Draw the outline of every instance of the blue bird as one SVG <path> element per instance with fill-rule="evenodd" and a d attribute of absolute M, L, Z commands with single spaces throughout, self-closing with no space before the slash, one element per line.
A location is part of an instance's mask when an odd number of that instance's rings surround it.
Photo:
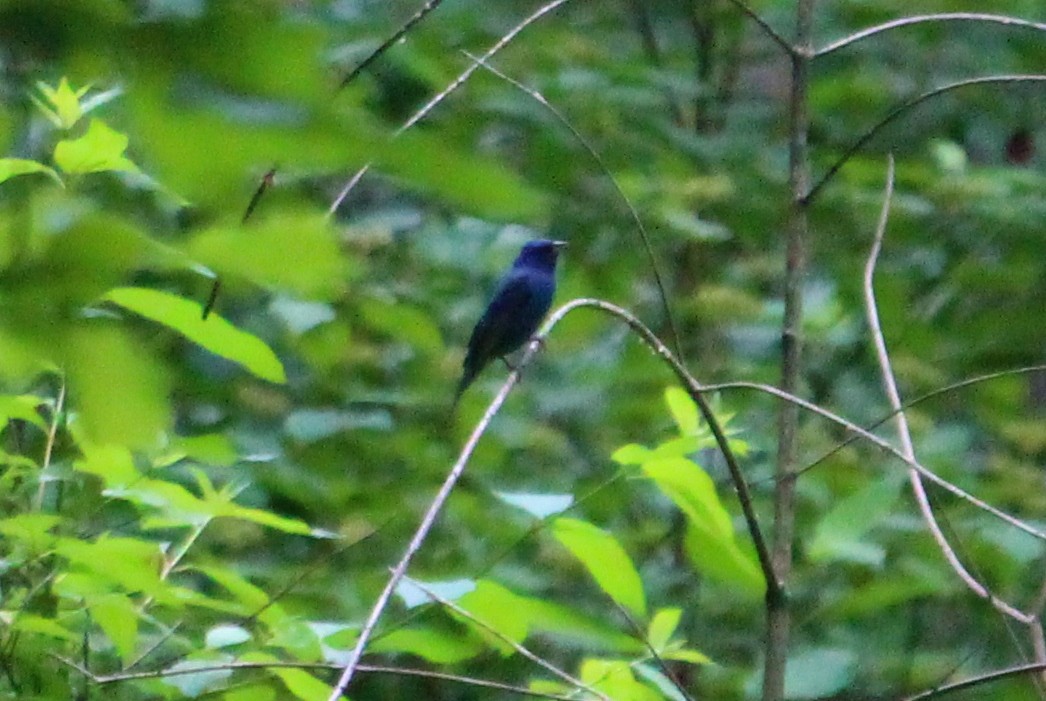
<path fill-rule="evenodd" d="M 511 354 L 533 336 L 549 309 L 555 292 L 555 268 L 559 250 L 567 244 L 563 241 L 535 240 L 525 244 L 509 271 L 501 279 L 488 306 L 472 332 L 463 364 L 463 373 L 457 389 L 454 401 L 455 406 L 462 394 L 484 367 L 493 359 Z"/>

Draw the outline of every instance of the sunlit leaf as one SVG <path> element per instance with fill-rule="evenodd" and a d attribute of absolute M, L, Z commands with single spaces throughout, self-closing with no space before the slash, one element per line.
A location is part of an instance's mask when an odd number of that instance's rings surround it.
<path fill-rule="evenodd" d="M 679 623 L 683 611 L 678 608 L 658 609 L 650 623 L 647 633 L 647 639 L 653 649 L 660 652 L 666 648 Z"/>
<path fill-rule="evenodd" d="M 11 630 L 26 633 L 45 635 L 49 637 L 74 643 L 82 641 L 82 636 L 67 629 L 54 620 L 29 613 L 22 613 L 16 617 L 10 627 Z"/>
<path fill-rule="evenodd" d="M 127 287 L 110 290 L 103 298 L 138 314 L 169 327 L 208 350 L 241 365 L 260 378 L 273 382 L 282 383 L 286 378 L 282 364 L 269 347 L 257 337 L 238 329 L 227 321 L 213 313 L 203 320 L 201 304 L 172 294 L 152 289 Z"/>
<path fill-rule="evenodd" d="M 587 522 L 569 518 L 558 518 L 553 522 L 552 533 L 586 568 L 603 590 L 614 600 L 637 616 L 644 617 L 646 612 L 646 601 L 641 580 L 629 556 L 614 537 L 609 533 Z"/>
<path fill-rule="evenodd" d="M 506 641 L 521 644 L 528 635 L 532 618 L 532 612 L 528 598 L 518 595 L 497 583 L 489 580 L 479 580 L 473 590 L 462 597 L 458 603 L 481 623 L 474 622 L 465 617 L 454 615 L 467 624 L 473 626 L 476 634 L 504 655 L 511 655 L 515 648 Z M 490 629 L 497 632 L 496 636 Z"/>
<path fill-rule="evenodd" d="M 681 434 L 685 436 L 697 433 L 699 428 L 699 416 L 696 404 L 685 391 L 678 387 L 667 387 L 664 393 L 666 403 Z"/>
<path fill-rule="evenodd" d="M 72 89 L 66 77 L 60 79 L 58 87 L 54 88 L 41 81 L 37 83 L 37 87 L 48 103 L 47 105 L 33 95 L 32 98 L 40 110 L 57 127 L 63 129 L 71 129 L 81 117 L 83 113 L 80 100 L 91 87 L 86 86 L 77 90 Z"/>
<path fill-rule="evenodd" d="M 56 183 L 60 186 L 64 186 L 63 181 L 53 169 L 41 163 L 32 160 L 16 158 L 2 158 L 0 161 L 0 183 L 16 176 L 34 173 L 42 173 L 48 176 Z"/>
<path fill-rule="evenodd" d="M 99 119 L 92 119 L 86 133 L 79 138 L 64 140 L 55 145 L 54 161 L 64 172 L 75 175 L 109 171 L 117 171 L 137 173 L 139 168 L 123 155 L 129 143 L 127 136 L 112 129 Z"/>
<path fill-rule="evenodd" d="M 581 664 L 580 679 L 594 688 L 607 694 L 610 698 L 631 701 L 660 701 L 660 695 L 652 689 L 636 679 L 628 663 L 620 660 L 587 659 Z"/>

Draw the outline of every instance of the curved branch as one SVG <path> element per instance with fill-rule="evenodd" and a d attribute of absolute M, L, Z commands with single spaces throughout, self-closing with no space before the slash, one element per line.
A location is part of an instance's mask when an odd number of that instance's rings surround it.
<path fill-rule="evenodd" d="M 903 701 L 925 701 L 957 691 L 968 689 L 1005 678 L 1038 672 L 1046 670 L 1046 663 L 1032 663 L 993 671 L 951 684 L 940 686 L 908 697 Z"/>
<path fill-rule="evenodd" d="M 1031 29 L 1038 31 L 1046 32 L 1046 24 L 1003 15 L 956 12 L 911 16 L 901 18 L 867 28 L 831 43 L 815 52 L 813 58 L 819 58 L 856 43 L 884 32 L 903 27 L 923 23 L 934 23 L 952 21 L 967 21 L 983 23 L 991 23 Z"/>
<path fill-rule="evenodd" d="M 1008 75 L 986 76 L 953 82 L 926 92 L 895 107 L 851 146 L 844 153 L 817 182 L 802 199 L 803 204 L 809 204 L 821 190 L 854 155 L 859 151 L 887 125 L 914 107 L 934 97 L 965 87 L 984 84 L 1000 84 L 1034 82 L 1046 82 L 1046 75 L 1030 74 L 1032 75 Z"/>
<path fill-rule="evenodd" d="M 887 181 L 882 206 L 871 249 L 864 269 L 863 286 L 866 314 L 884 389 L 891 407 L 895 411 L 894 418 L 903 453 L 907 459 L 914 462 L 916 458 L 914 445 L 894 374 L 880 320 L 874 289 L 874 275 L 885 234 L 894 188 L 894 160 L 891 153 L 888 159 Z M 1025 624 L 1030 624 L 1034 618 L 998 597 L 966 568 L 941 528 L 927 494 L 922 478 L 916 470 L 909 468 L 909 480 L 918 507 L 931 534 L 948 563 L 956 574 L 975 595 L 990 602 L 999 611 Z"/>

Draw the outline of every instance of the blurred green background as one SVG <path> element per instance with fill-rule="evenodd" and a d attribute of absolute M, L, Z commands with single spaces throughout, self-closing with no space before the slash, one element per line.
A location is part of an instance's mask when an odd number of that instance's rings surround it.
<path fill-rule="evenodd" d="M 492 61 L 502 71 L 542 94 L 601 156 L 606 171 L 556 115 L 520 89 L 482 69 L 402 137 L 395 132 L 423 104 L 538 5 L 532 2 L 447 0 L 343 90 L 340 80 L 415 12 L 418 2 L 7 0 L 0 2 L 0 140 L 4 157 L 38 161 L 57 172 L 20 175 L 0 183 L 0 371 L 6 393 L 52 403 L 66 384 L 69 416 L 41 473 L 48 432 L 28 401 L 7 408 L 3 499 L 6 537 L 0 612 L 55 621 L 74 636 L 23 629 L 3 632 L 6 698 L 64 698 L 83 681 L 55 660 L 28 662 L 42 649 L 79 659 L 80 631 L 96 631 L 99 667 L 112 672 L 155 644 L 142 668 L 155 668 L 203 651 L 207 632 L 247 611 L 179 607 L 156 592 L 158 611 L 141 607 L 145 584 L 67 584 L 83 568 L 69 543 L 107 538 L 191 545 L 171 579 L 181 590 L 217 598 L 217 569 L 279 599 L 279 621 L 242 646 L 296 660 L 339 659 L 323 636 L 362 620 L 469 431 L 506 373 L 493 364 L 449 415 L 465 343 L 497 277 L 528 238 L 568 239 L 556 300 L 592 295 L 626 306 L 668 340 L 668 327 L 649 261 L 614 177 L 650 233 L 689 369 L 703 382 L 778 380 L 786 213 L 788 60 L 729 1 L 569 3 L 529 27 Z M 897 189 L 876 282 L 884 331 L 905 400 L 971 376 L 1044 362 L 1046 165 L 1046 82 L 966 87 L 925 103 L 893 122 L 844 167 L 812 203 L 802 396 L 865 425 L 887 413 L 864 319 L 860 282 L 883 192 L 887 152 L 897 158 Z M 559 325 L 488 433 L 411 573 L 425 581 L 489 579 L 530 600 L 546 600 L 578 615 L 527 642 L 568 669 L 593 656 L 642 656 L 622 615 L 532 515 L 498 494 L 586 496 L 570 513 L 612 533 L 634 560 L 651 606 L 683 609 L 678 635 L 717 664 L 673 666 L 696 698 L 751 698 L 758 688 L 763 628 L 761 599 L 709 574 L 686 541 L 686 522 L 663 493 L 609 459 L 625 443 L 659 444 L 677 434 L 661 395 L 672 376 L 622 325 L 581 310 Z M 1029 659 L 1029 642 L 960 584 L 924 530 L 896 460 L 856 442 L 800 478 L 790 698 L 891 699 L 949 677 Z M 937 85 L 973 76 L 1046 72 L 1046 40 L 1034 30 L 958 22 L 913 25 L 817 59 L 810 77 L 813 179 L 895 105 Z M 910 410 L 917 454 L 926 467 L 1024 520 L 1043 525 L 1046 380 L 1030 372 L 947 393 Z M 941 493 L 933 497 L 961 554 L 1001 596 L 1030 606 L 1043 581 L 1042 544 Z M 272 348 L 287 377 L 283 384 L 202 348 L 186 330 L 101 297 L 115 287 L 149 288 L 204 304 L 216 274 L 223 281 L 214 312 Z M 386 643 L 391 658 L 525 685 L 535 669 L 475 645 L 451 616 L 431 610 L 415 619 L 397 602 L 381 630 L 424 630 L 428 643 Z M 769 530 L 777 405 L 765 395 L 727 391 L 716 404 L 747 449 L 743 462 Z M 919 3 L 834 1 L 815 8 L 817 46 L 907 12 L 984 11 L 977 3 L 925 0 Z M 224 698 L 310 698 L 290 680 L 246 676 L 181 686 L 150 681 L 105 688 L 115 698 L 177 698 L 203 693 Z M 490 698 L 489 692 L 430 680 L 364 674 L 352 698 Z M 800 435 L 804 465 L 848 437 L 836 426 L 805 416 Z M 81 96 L 84 116 L 56 127 L 40 107 L 64 78 Z M 707 448 L 696 454 L 741 530 L 736 502 L 720 458 Z M 209 482 L 257 513 L 207 511 L 174 488 L 202 497 Z M 794 3 L 760 0 L 753 7 L 787 37 Z M 1040 0 L 996 0 L 989 10 L 1046 22 Z M 77 601 L 100 588 L 134 601 L 96 599 L 94 623 L 76 618 Z M 87 134 L 100 123 L 88 163 L 54 149 Z M 374 163 L 331 220 L 325 212 L 354 170 Z M 1038 698 L 1034 685 L 1024 678 L 998 685 L 1000 698 Z M 276 177 L 245 224 L 246 205 L 271 167 Z M 27 527 L 15 514 L 58 517 Z M 116 640 L 134 621 L 134 640 Z"/>

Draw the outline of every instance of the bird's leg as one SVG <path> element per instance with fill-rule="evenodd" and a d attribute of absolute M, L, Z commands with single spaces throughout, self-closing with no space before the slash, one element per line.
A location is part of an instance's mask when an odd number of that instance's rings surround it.
<path fill-rule="evenodd" d="M 516 370 L 516 366 L 510 362 L 507 356 L 501 356 L 502 361 L 510 372 L 514 372 Z"/>

